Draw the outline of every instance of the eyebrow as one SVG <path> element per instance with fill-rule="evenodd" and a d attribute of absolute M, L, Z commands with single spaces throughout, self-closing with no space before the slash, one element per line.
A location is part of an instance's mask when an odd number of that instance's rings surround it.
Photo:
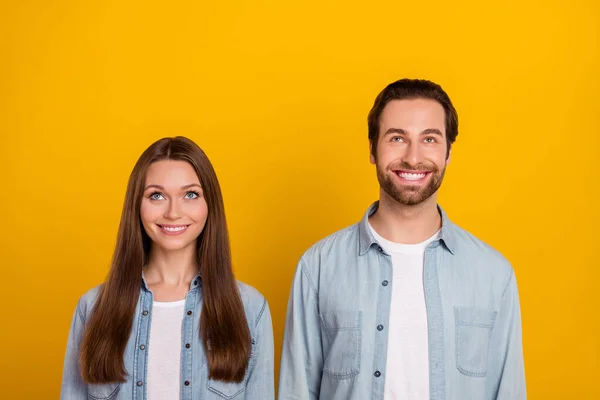
<path fill-rule="evenodd" d="M 421 132 L 421 135 L 433 134 L 436 135 L 443 136 L 442 132 L 438 129 L 434 128 L 428 128 Z M 389 128 L 385 133 L 385 135 L 392 134 L 407 134 L 405 133 L 407 132 L 400 128 Z"/>
<path fill-rule="evenodd" d="M 149 189 L 150 188 L 154 188 L 165 191 L 164 190 L 166 189 L 163 186 L 154 184 L 153 184 L 146 186 L 144 189 L 144 191 Z M 199 187 L 200 189 L 202 188 L 200 184 L 194 183 L 186 185 L 185 185 L 181 187 L 182 190 L 186 190 L 193 187 Z"/>

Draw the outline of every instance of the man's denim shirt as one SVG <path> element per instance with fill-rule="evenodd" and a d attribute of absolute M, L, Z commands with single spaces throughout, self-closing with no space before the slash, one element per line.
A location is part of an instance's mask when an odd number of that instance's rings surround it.
<path fill-rule="evenodd" d="M 219 400 L 226 399 L 263 400 L 274 399 L 273 358 L 273 338 L 271 317 L 268 305 L 264 297 L 252 287 L 242 283 L 238 283 L 248 322 L 252 339 L 252 350 L 248 368 L 244 380 L 240 383 L 228 383 L 208 379 L 208 366 L 202 342 L 199 333 L 199 318 L 203 303 L 202 299 L 201 280 L 199 274 L 192 282 L 186 297 L 182 328 L 181 365 L 181 390 L 179 400 Z M 108 400 L 143 400 L 147 399 L 146 386 L 146 374 L 147 370 L 149 334 L 151 327 L 153 296 L 142 276 L 142 285 L 134 316 L 132 329 L 124 356 L 125 366 L 128 373 L 125 383 L 85 384 L 81 379 L 78 359 L 83 330 L 95 303 L 99 287 L 94 288 L 80 298 L 73 317 L 66 353 L 60 400 Z"/>
<path fill-rule="evenodd" d="M 377 201 L 368 210 L 361 222 L 336 233 L 315 244 L 301 257 L 294 279 L 289 301 L 282 353 L 279 388 L 279 400 L 321 399 L 326 400 L 379 400 L 384 398 L 385 380 L 395 378 L 386 374 L 388 327 L 393 280 L 391 256 L 382 249 L 368 229 L 368 217 L 378 209 Z M 519 299 L 515 275 L 509 262 L 499 253 L 450 221 L 442 209 L 438 207 L 442 217 L 441 237 L 429 244 L 425 252 L 423 276 L 428 325 L 430 400 L 483 400 L 487 399 L 520 400 L 526 398 Z"/>

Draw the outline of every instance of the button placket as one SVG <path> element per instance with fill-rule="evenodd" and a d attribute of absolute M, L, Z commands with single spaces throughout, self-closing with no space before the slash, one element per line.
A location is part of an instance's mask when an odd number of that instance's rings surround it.
<path fill-rule="evenodd" d="M 197 323 L 194 312 L 194 308 L 198 300 L 198 290 L 192 290 L 187 294 L 185 304 L 186 310 L 183 322 L 183 335 L 181 339 L 183 346 L 186 350 L 182 354 L 182 365 L 181 384 L 183 388 L 181 400 L 190 400 L 192 397 L 192 388 L 193 384 L 192 373 L 192 362 L 193 358 L 197 352 L 192 350 L 194 335 L 195 324 Z"/>
<path fill-rule="evenodd" d="M 139 307 L 143 310 L 140 314 L 139 319 L 139 328 L 136 340 L 137 351 L 135 357 L 134 364 L 136 367 L 133 378 L 135 383 L 134 399 L 141 400 L 145 397 L 145 375 L 147 360 L 146 343 L 148 342 L 149 328 L 151 318 L 152 296 L 151 292 L 147 292 L 143 290 L 140 298 Z"/>

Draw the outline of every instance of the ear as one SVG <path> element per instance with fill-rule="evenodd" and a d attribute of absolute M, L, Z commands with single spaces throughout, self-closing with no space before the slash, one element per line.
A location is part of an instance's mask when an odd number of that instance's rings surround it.
<path fill-rule="evenodd" d="M 449 165 L 449 164 L 451 160 L 452 150 L 450 150 L 446 159 L 446 166 Z"/>
<path fill-rule="evenodd" d="M 372 143 L 370 142 L 369 146 L 370 162 L 372 165 L 376 164 L 376 161 L 374 156 L 373 153 Z"/>

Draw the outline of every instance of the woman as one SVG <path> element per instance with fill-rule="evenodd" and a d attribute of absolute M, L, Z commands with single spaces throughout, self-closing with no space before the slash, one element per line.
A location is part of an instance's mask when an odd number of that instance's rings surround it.
<path fill-rule="evenodd" d="M 60 399 L 133 399 L 138 400 L 203 399 L 274 399 L 273 362 L 273 338 L 270 312 L 265 298 L 250 286 L 236 282 L 232 271 L 229 242 L 221 190 L 213 167 L 203 151 L 192 141 L 183 137 L 161 139 L 150 146 L 141 156 L 130 175 L 112 266 L 105 283 L 82 296 L 75 311 L 67 346 Z"/>

